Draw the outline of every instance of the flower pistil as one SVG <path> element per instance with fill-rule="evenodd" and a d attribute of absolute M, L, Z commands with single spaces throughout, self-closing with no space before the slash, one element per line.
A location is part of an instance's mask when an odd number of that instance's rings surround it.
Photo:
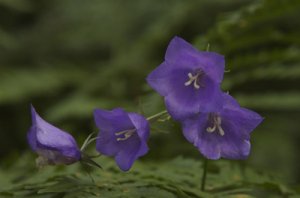
<path fill-rule="evenodd" d="M 118 132 L 115 133 L 116 137 L 117 136 L 123 135 L 125 137 L 117 137 L 117 141 L 122 141 L 126 140 L 132 136 L 136 131 L 136 129 L 132 129 L 130 130 L 126 130 Z"/>
<path fill-rule="evenodd" d="M 193 83 L 194 88 L 198 89 L 202 87 L 204 87 L 204 85 L 200 82 L 202 81 L 200 81 L 204 74 L 205 73 L 201 70 L 197 70 L 195 73 L 195 75 L 193 75 L 190 71 L 188 74 L 189 80 L 184 83 L 185 86 L 188 86 L 192 84 Z"/>
<path fill-rule="evenodd" d="M 225 133 L 221 126 L 222 120 L 220 116 L 216 113 L 210 113 L 209 116 L 209 122 L 212 123 L 212 127 L 207 127 L 206 130 L 207 132 L 212 133 L 216 131 L 217 130 L 220 135 L 223 136 L 225 135 Z"/>

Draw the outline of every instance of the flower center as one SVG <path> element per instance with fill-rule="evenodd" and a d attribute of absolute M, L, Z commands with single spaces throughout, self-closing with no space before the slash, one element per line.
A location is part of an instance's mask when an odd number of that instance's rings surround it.
<path fill-rule="evenodd" d="M 219 115 L 216 113 L 210 113 L 209 116 L 209 120 L 211 124 L 211 126 L 209 127 L 207 127 L 206 131 L 210 133 L 212 133 L 216 131 L 218 131 L 218 133 L 222 136 L 226 135 L 225 134 L 224 131 L 221 126 L 222 119 L 221 119 L 220 115 Z"/>
<path fill-rule="evenodd" d="M 201 83 L 201 79 L 204 75 L 204 72 L 201 70 L 196 70 L 198 71 L 194 72 L 196 74 L 192 75 L 194 74 L 190 72 L 188 74 L 189 80 L 184 83 L 185 86 L 189 86 L 189 85 L 193 84 L 194 88 L 198 89 L 202 87 L 203 87 L 205 86 Z"/>
<path fill-rule="evenodd" d="M 132 136 L 136 131 L 136 129 L 132 129 L 130 130 L 126 130 L 118 132 L 115 133 L 116 136 L 124 136 L 122 137 L 117 137 L 117 141 L 122 141 L 126 140 Z"/>

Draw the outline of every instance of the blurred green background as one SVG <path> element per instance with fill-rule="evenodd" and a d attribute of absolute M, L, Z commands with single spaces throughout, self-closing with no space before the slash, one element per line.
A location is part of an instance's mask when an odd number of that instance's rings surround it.
<path fill-rule="evenodd" d="M 30 150 L 26 141 L 26 134 L 31 124 L 30 111 L 30 103 L 34 105 L 41 116 L 58 127 L 68 131 L 77 138 L 80 145 L 87 135 L 96 130 L 93 120 L 92 112 L 95 107 L 108 109 L 122 107 L 129 111 L 136 111 L 149 116 L 164 109 L 163 99 L 146 84 L 145 78 L 163 59 L 167 45 L 174 35 L 178 35 L 192 43 L 200 50 L 204 50 L 209 42 L 212 50 L 225 55 L 226 61 L 226 72 L 222 86 L 224 91 L 229 91 L 244 106 L 260 113 L 266 119 L 252 134 L 252 149 L 250 157 L 244 163 L 259 170 L 278 175 L 289 184 L 300 184 L 300 130 L 300 0 L 269 0 L 261 1 L 239 0 L 142 0 L 91 0 L 87 1 L 73 0 L 0 0 L 0 163 L 3 171 Z M 153 126 L 150 141 L 150 152 L 141 160 L 148 161 L 160 160 L 165 161 L 179 155 L 198 159 L 202 157 L 195 148 L 184 139 L 179 124 L 172 122 L 158 123 Z"/>

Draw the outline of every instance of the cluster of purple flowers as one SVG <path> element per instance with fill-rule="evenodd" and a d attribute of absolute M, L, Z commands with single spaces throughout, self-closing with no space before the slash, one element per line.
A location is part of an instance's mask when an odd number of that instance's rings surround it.
<path fill-rule="evenodd" d="M 166 52 L 165 61 L 149 74 L 147 81 L 151 87 L 164 97 L 167 110 L 173 119 L 179 121 L 182 125 L 183 133 L 186 139 L 198 148 L 201 153 L 208 159 L 218 159 L 221 157 L 231 159 L 244 159 L 249 155 L 250 149 L 250 133 L 262 121 L 262 117 L 256 113 L 247 109 L 241 107 L 235 99 L 228 94 L 221 91 L 220 86 L 223 78 L 225 63 L 223 55 L 212 52 L 201 52 L 179 37 L 175 37 L 170 43 Z M 94 117 L 96 124 L 99 129 L 99 133 L 96 139 L 96 150 L 103 155 L 114 156 L 117 164 L 121 170 L 126 171 L 130 169 L 136 159 L 144 155 L 148 152 L 147 140 L 149 135 L 150 129 L 148 120 L 144 117 L 136 113 L 129 113 L 120 108 L 116 108 L 111 111 L 96 109 L 94 112 Z M 79 149 L 75 140 L 70 134 L 59 129 L 48 123 L 39 116 L 33 107 L 31 107 L 32 115 L 32 125 L 28 133 L 28 140 L 31 147 L 39 156 L 37 160 L 38 166 L 62 164 L 71 164 L 83 159 L 83 149 Z"/>
<path fill-rule="evenodd" d="M 224 73 L 225 61 L 222 55 L 212 52 L 205 52 L 199 51 L 191 45 L 179 37 L 175 37 L 170 43 L 166 52 L 165 61 L 148 76 L 147 80 L 151 87 L 157 91 L 160 95 L 164 96 L 166 107 L 170 115 L 176 120 L 180 121 L 182 125 L 184 135 L 188 141 L 195 145 L 205 157 L 209 159 L 218 159 L 222 157 L 230 159 L 244 159 L 249 155 L 250 149 L 250 144 L 249 140 L 251 131 L 261 123 L 262 117 L 256 113 L 247 109 L 240 107 L 237 101 L 227 93 L 223 93 L 220 88 Z"/>
<path fill-rule="evenodd" d="M 148 121 L 141 115 L 134 113 L 128 113 L 118 107 L 115 110 L 109 111 L 98 109 L 94 110 L 94 116 L 96 124 L 100 131 L 98 136 L 96 139 L 96 150 L 103 155 L 114 156 L 117 164 L 121 170 L 126 171 L 130 169 L 136 159 L 141 156 L 146 154 L 148 151 L 147 140 L 150 132 Z M 28 141 L 33 151 L 35 151 L 39 156 L 36 161 L 38 166 L 65 164 L 71 164 L 80 160 L 84 160 L 83 156 L 86 156 L 83 152 L 84 146 L 80 150 L 73 137 L 68 133 L 63 131 L 48 123 L 38 115 L 33 107 L 31 107 L 32 113 L 32 125 L 27 135 Z"/>

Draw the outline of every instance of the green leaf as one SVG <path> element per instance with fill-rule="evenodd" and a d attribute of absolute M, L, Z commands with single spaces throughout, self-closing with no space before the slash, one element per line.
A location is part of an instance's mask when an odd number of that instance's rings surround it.
<path fill-rule="evenodd" d="M 29 177 L 22 181 L 14 183 L 0 191 L 0 195 L 6 196 L 39 197 L 57 197 L 61 196 L 72 197 L 95 197 L 99 196 L 110 197 L 153 197 L 154 194 L 158 197 L 184 197 L 188 198 L 193 197 L 211 197 L 254 196 L 260 194 L 265 194 L 277 196 L 281 196 L 296 195 L 296 193 L 277 179 L 267 174 L 259 172 L 240 164 L 228 161 L 210 161 L 209 164 L 206 192 L 200 191 L 201 171 L 201 162 L 196 160 L 179 157 L 173 160 L 164 162 L 156 163 L 147 162 L 147 163 L 136 162 L 130 171 L 126 173 L 119 171 L 111 159 L 101 158 L 97 162 L 103 164 L 104 170 L 95 169 L 91 173 L 95 181 L 93 181 L 81 170 L 80 166 L 76 165 L 57 167 L 48 167 L 35 173 L 28 172 Z M 16 166 L 11 168 L 18 170 Z"/>

